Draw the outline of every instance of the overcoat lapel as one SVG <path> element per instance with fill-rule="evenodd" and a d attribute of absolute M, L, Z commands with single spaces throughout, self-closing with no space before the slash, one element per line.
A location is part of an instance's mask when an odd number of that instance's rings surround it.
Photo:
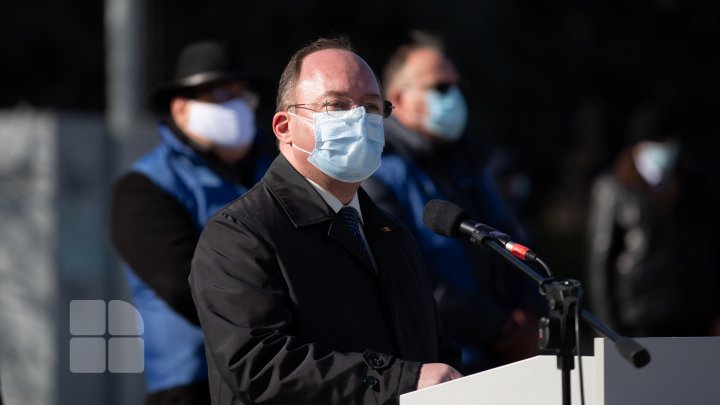
<path fill-rule="evenodd" d="M 374 275 L 375 274 L 375 270 L 369 258 L 362 250 L 362 248 L 358 240 L 354 238 L 352 234 L 340 216 L 336 214 L 333 217 L 328 232 L 328 236 L 339 244 L 346 250 L 369 271 Z"/>
<path fill-rule="evenodd" d="M 293 224 L 297 228 L 319 224 L 328 221 L 328 236 L 337 243 L 368 271 L 375 276 L 376 272 L 370 260 L 362 250 L 360 243 L 356 240 L 339 215 L 335 214 L 319 194 L 290 164 L 281 153 L 276 158 L 263 179 L 265 184 L 278 201 Z M 361 208 L 365 217 L 365 210 L 369 211 L 369 217 L 373 218 L 377 208 L 362 191 L 365 200 L 364 205 L 361 201 Z M 364 227 L 370 248 L 374 252 L 376 242 L 371 242 Z M 373 253 L 377 261 L 379 254 Z"/>
<path fill-rule="evenodd" d="M 376 263 L 381 284 L 384 284 L 392 274 L 397 265 L 396 262 L 399 255 L 401 255 L 398 234 L 398 226 L 385 215 L 384 216 L 380 210 L 361 187 L 358 191 L 358 195 L 363 214 L 364 224 L 363 230 Z"/>

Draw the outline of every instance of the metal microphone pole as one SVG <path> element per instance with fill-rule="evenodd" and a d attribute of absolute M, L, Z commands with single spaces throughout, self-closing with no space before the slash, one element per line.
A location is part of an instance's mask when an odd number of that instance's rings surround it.
<path fill-rule="evenodd" d="M 579 303 L 578 298 L 581 292 L 581 284 L 576 280 L 561 280 L 543 277 L 510 253 L 505 248 L 483 225 L 475 226 L 470 238 L 471 242 L 494 251 L 538 284 L 540 291 L 548 302 L 550 316 L 541 318 L 539 334 L 539 344 L 541 348 L 553 351 L 557 357 L 557 367 L 561 370 L 562 378 L 562 391 L 563 405 L 570 405 L 570 374 L 574 366 L 573 352 L 576 338 L 574 329 L 575 315 Z M 643 367 L 650 362 L 650 355 L 647 350 L 640 345 L 634 340 L 620 335 L 585 309 L 579 311 L 582 319 L 596 331 L 614 342 L 621 356 L 637 368 Z"/>

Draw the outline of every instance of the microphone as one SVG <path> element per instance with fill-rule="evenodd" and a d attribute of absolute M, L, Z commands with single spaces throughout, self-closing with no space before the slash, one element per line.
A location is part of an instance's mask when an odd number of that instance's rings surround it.
<path fill-rule="evenodd" d="M 466 211 L 458 206 L 448 201 L 433 199 L 426 204 L 423 214 L 423 221 L 432 231 L 440 235 L 458 239 L 464 237 L 469 237 L 472 242 L 482 245 L 485 240 L 489 238 L 496 241 L 515 257 L 521 260 L 536 261 L 537 255 L 528 248 L 516 242 L 511 241 L 511 239 L 508 235 L 489 226 L 470 219 L 470 214 Z"/>
<path fill-rule="evenodd" d="M 556 337 L 552 340 L 546 340 L 550 344 L 546 348 L 554 350 L 558 357 L 558 368 L 563 372 L 563 398 L 570 398 L 569 384 L 570 378 L 570 371 L 573 367 L 572 358 L 572 349 L 575 344 L 579 352 L 579 323 L 575 322 L 575 332 L 572 333 L 571 322 L 580 316 L 594 329 L 614 342 L 622 356 L 638 368 L 642 367 L 651 361 L 648 351 L 630 338 L 622 337 L 587 311 L 579 308 L 581 292 L 579 282 L 573 280 L 559 281 L 554 278 L 548 266 L 534 253 L 526 247 L 510 240 L 509 236 L 489 226 L 470 219 L 469 213 L 451 202 L 434 199 L 426 204 L 423 215 L 423 221 L 432 231 L 443 236 L 455 238 L 469 237 L 472 242 L 496 252 L 537 283 L 550 306 L 550 316 L 542 318 L 547 321 L 541 330 L 545 337 Z M 543 278 L 519 260 L 527 260 L 535 262 L 545 268 L 549 278 Z M 578 343 L 572 343 L 572 339 L 576 339 Z M 575 310 L 575 317 L 571 314 Z"/>

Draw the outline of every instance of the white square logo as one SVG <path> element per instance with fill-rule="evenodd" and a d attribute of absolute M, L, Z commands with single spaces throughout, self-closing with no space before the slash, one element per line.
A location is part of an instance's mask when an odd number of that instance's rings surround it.
<path fill-rule="evenodd" d="M 144 369 L 144 341 L 141 336 L 144 332 L 144 325 L 141 314 L 132 304 L 119 300 L 111 300 L 107 306 L 104 300 L 72 300 L 70 304 L 70 323 L 69 327 L 72 337 L 70 341 L 70 372 L 75 373 L 103 373 L 107 371 L 114 373 L 142 373 Z M 106 339 L 106 325 L 107 332 L 111 337 Z"/>

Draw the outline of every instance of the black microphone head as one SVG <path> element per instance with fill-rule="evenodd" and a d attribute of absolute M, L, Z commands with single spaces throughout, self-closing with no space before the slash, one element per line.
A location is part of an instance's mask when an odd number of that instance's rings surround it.
<path fill-rule="evenodd" d="M 456 205 L 448 201 L 433 199 L 426 204 L 423 215 L 423 222 L 434 232 L 441 235 L 456 238 L 460 236 L 459 228 L 462 221 L 470 217 L 469 213 Z"/>

